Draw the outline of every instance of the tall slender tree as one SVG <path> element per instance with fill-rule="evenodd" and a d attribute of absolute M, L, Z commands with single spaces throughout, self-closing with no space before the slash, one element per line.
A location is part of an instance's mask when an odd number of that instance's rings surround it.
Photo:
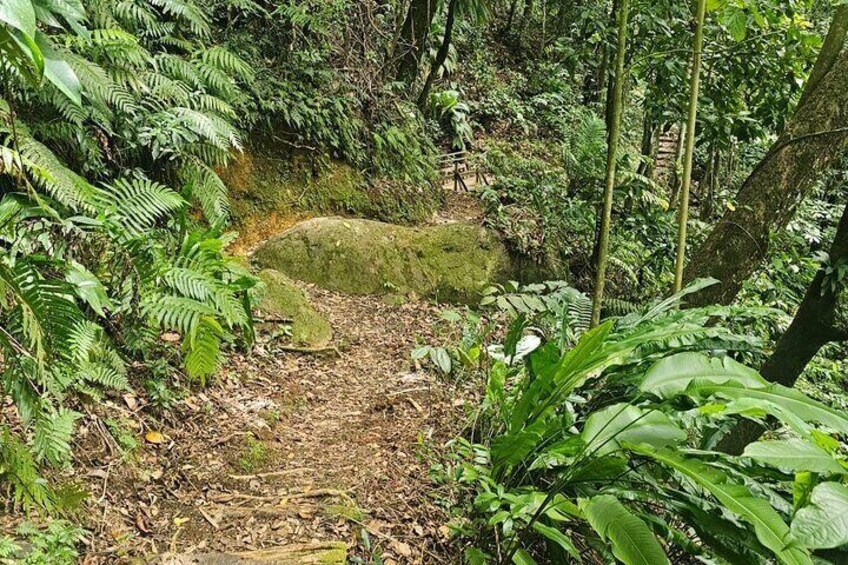
<path fill-rule="evenodd" d="M 694 41 L 692 63 L 690 77 L 690 92 L 687 122 L 685 137 L 686 141 L 683 159 L 683 175 L 680 196 L 680 205 L 678 209 L 678 235 L 675 274 L 674 291 L 678 292 L 682 289 L 686 247 L 690 192 L 697 121 L 698 101 L 700 86 L 701 63 L 704 39 L 704 24 L 706 9 L 706 0 L 696 0 Z"/>
<path fill-rule="evenodd" d="M 596 326 L 600 321 L 608 258 L 614 185 L 615 187 L 617 158 L 621 129 L 623 98 L 623 88 L 625 80 L 625 61 L 627 41 L 627 29 L 630 0 L 616 0 L 615 8 L 618 20 L 617 31 L 617 49 L 609 117 L 608 144 L 603 203 L 599 232 L 597 270 L 593 296 L 592 325 Z"/>
<path fill-rule="evenodd" d="M 426 105 L 432 85 L 436 78 L 440 68 L 444 65 L 450 50 L 450 45 L 457 14 L 457 10 L 460 0 L 449 0 L 445 24 L 444 36 L 437 52 L 437 53 L 418 98 L 418 105 L 421 109 Z"/>
<path fill-rule="evenodd" d="M 415 82 L 418 76 L 421 59 L 426 51 L 431 25 L 439 4 L 438 0 L 412 0 L 409 6 L 398 37 L 396 47 L 390 50 L 390 56 L 395 58 L 395 77 L 399 80 L 411 84 Z"/>

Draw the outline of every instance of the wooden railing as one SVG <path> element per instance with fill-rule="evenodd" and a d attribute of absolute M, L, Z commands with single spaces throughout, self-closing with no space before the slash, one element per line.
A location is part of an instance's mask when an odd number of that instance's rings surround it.
<path fill-rule="evenodd" d="M 443 181 L 452 180 L 453 184 L 453 190 L 458 191 L 462 190 L 467 192 L 471 191 L 465 178 L 473 174 L 475 181 L 474 185 L 479 186 L 480 184 L 489 185 L 488 175 L 480 163 L 485 162 L 484 153 L 473 154 L 465 150 L 454 151 L 454 152 L 441 154 L 439 157 L 439 168 Z"/>

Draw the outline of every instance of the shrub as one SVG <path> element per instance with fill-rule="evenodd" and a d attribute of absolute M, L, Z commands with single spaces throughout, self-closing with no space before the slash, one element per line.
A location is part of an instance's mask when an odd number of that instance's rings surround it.
<path fill-rule="evenodd" d="M 731 333 L 714 322 L 731 314 L 724 308 L 676 310 L 685 293 L 580 334 L 575 344 L 561 350 L 556 339 L 550 339 L 520 363 L 494 362 L 488 373 L 485 394 L 472 440 L 458 439 L 452 477 L 469 488 L 472 531 L 480 531 L 482 543 L 466 547 L 466 558 L 470 563 L 505 562 L 534 563 L 569 558 L 616 559 L 628 564 L 669 562 L 670 557 L 683 554 L 742 563 L 760 563 L 776 558 L 784 563 L 812 563 L 811 550 L 840 546 L 848 537 L 844 523 L 821 529 L 826 512 L 845 512 L 848 490 L 840 483 L 847 467 L 838 436 L 848 432 L 848 417 L 789 388 L 766 382 L 757 372 L 734 360 L 729 352 L 756 349 L 757 341 Z M 767 418 L 780 422 L 764 440 L 750 444 L 743 455 L 735 457 L 716 451 L 717 440 L 744 420 L 764 423 Z M 508 355 L 522 332 L 511 330 L 504 348 Z"/>

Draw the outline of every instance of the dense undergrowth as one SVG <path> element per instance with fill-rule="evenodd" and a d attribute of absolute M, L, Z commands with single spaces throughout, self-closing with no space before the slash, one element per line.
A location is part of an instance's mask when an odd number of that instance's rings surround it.
<path fill-rule="evenodd" d="M 733 359 L 739 356 L 758 362 L 764 342 L 726 329 L 732 321 L 764 319 L 772 312 L 752 307 L 677 309 L 681 301 L 711 281 L 702 281 L 674 297 L 611 319 L 595 329 L 588 330 L 589 299 L 572 288 L 557 283 L 494 290 L 483 306 L 485 317 L 508 326 L 503 334 L 471 315 L 465 331 L 470 337 L 444 353 L 453 365 L 432 354 L 433 364 L 467 376 L 483 375 L 485 393 L 468 435 L 455 441 L 449 458 L 433 467 L 433 478 L 454 491 L 452 528 L 469 563 L 544 563 L 567 562 L 682 563 L 692 559 L 734 563 L 763 563 L 775 558 L 784 563 L 812 563 L 811 550 L 840 546 L 848 533 L 842 524 L 826 524 L 848 494 L 841 480 L 848 467 L 838 437 L 848 429 L 846 414 L 793 389 L 768 382 L 748 366 Z M 753 421 L 772 430 L 766 439 L 749 444 L 739 457 L 722 451 L 722 437 Z"/>
<path fill-rule="evenodd" d="M 0 3 L 3 97 L 0 103 L 0 357 L 8 417 L 0 426 L 0 471 L 9 510 L 56 515 L 79 505 L 84 492 L 42 479 L 42 469 L 64 467 L 72 458 L 73 430 L 87 406 L 131 388 L 163 407 L 179 387 L 208 384 L 229 347 L 250 347 L 257 280 L 225 251 L 237 237 L 228 226 L 252 231 L 278 214 L 341 213 L 403 223 L 425 223 L 442 203 L 438 154 L 462 150 L 487 181 L 479 193 L 487 224 L 538 271 L 564 282 L 490 289 L 483 301 L 487 316 L 471 319 L 462 343 L 450 350 L 426 347 L 415 352 L 449 373 L 457 367 L 482 379 L 486 394 L 468 437 L 460 438 L 439 477 L 457 487 L 457 536 L 470 563 L 593 560 L 655 563 L 687 554 L 718 562 L 810 562 L 810 553 L 845 545 L 844 529 L 822 529 L 822 516 L 844 508 L 845 350 L 841 333 L 808 363 L 796 389 L 766 382 L 754 371 L 766 362 L 812 285 L 821 280 L 821 296 L 840 303 L 847 266 L 829 252 L 845 202 L 844 163 L 817 172 L 811 194 L 801 194 L 765 237 L 765 261 L 746 279 L 733 305 L 679 310 L 676 301 L 657 303 L 674 279 L 683 120 L 686 114 L 692 14 L 686 2 L 632 2 L 621 145 L 616 155 L 605 324 L 589 331 L 588 293 L 597 274 L 602 187 L 607 171 L 616 20 L 622 2 L 567 2 L 556 0 L 445 0 L 441 1 L 263 0 L 11 0 Z M 694 167 L 689 248 L 701 244 L 740 203 L 740 189 L 793 117 L 839 2 L 710 0 Z M 79 532 L 58 522 L 50 531 L 21 530 L 37 551 L 71 561 Z M 741 421 L 768 422 L 771 436 L 736 457 L 720 450 L 719 439 Z M 490 352 L 497 320 L 507 338 Z M 831 131 L 803 134 L 799 140 L 845 130 L 836 120 Z M 13 554 L 11 543 L 0 539 L 0 559 Z"/>

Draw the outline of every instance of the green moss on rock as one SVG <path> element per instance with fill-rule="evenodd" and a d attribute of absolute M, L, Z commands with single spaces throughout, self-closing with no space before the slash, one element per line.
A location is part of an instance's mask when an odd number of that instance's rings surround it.
<path fill-rule="evenodd" d="M 401 223 L 415 223 L 429 219 L 441 205 L 441 195 L 430 186 L 417 187 L 386 181 L 375 184 L 370 183 L 362 172 L 342 162 L 278 148 L 279 144 L 271 139 L 258 139 L 254 145 L 235 157 L 227 167 L 218 171 L 228 188 L 236 227 L 252 229 L 271 214 L 297 215 L 306 212 L 360 216 Z"/>
<path fill-rule="evenodd" d="M 259 310 L 270 316 L 292 320 L 292 338 L 293 342 L 317 346 L 324 345 L 329 342 L 332 336 L 332 329 L 327 319 L 315 310 L 305 293 L 289 278 L 282 273 L 269 269 L 265 269 L 258 274 L 266 286 L 266 292 L 259 305 Z"/>
<path fill-rule="evenodd" d="M 476 225 L 457 223 L 419 228 L 412 228 L 372 221 L 337 218 L 315 218 L 301 223 L 265 243 L 253 255 L 254 263 L 263 268 L 273 268 L 296 279 L 313 283 L 327 289 L 354 294 L 411 293 L 430 296 L 449 301 L 472 302 L 478 299 L 480 291 L 490 284 L 514 277 L 515 267 L 505 247 L 493 233 Z"/>

